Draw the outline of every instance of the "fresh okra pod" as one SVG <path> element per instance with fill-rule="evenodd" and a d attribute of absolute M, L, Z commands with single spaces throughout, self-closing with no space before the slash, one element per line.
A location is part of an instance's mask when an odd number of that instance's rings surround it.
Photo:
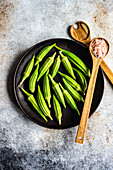
<path fill-rule="evenodd" d="M 76 73 L 77 77 L 79 78 L 79 82 L 80 82 L 82 90 L 85 92 L 87 88 L 87 82 L 85 76 L 78 70 L 74 68 L 73 69 Z"/>
<path fill-rule="evenodd" d="M 56 117 L 59 123 L 60 126 L 61 124 L 61 118 L 62 116 L 61 107 L 58 101 L 55 96 L 54 94 L 53 96 L 53 105 L 55 113 L 55 117 Z"/>
<path fill-rule="evenodd" d="M 27 65 L 27 66 L 23 74 L 24 74 L 24 75 L 19 85 L 19 86 L 22 85 L 22 84 L 25 80 L 28 76 L 29 77 L 31 72 L 33 68 L 35 55 L 34 55 Z"/>
<path fill-rule="evenodd" d="M 63 94 L 67 102 L 73 109 L 77 111 L 78 115 L 80 115 L 80 113 L 74 100 L 67 90 L 63 88 L 63 87 L 60 82 L 59 84 L 63 92 Z"/>
<path fill-rule="evenodd" d="M 71 83 L 71 87 L 72 86 L 77 90 L 75 91 L 79 91 L 83 93 L 84 93 L 83 90 L 82 90 L 80 85 L 72 78 L 67 75 L 62 73 L 58 71 L 58 72 L 61 76 L 61 77 L 66 79 L 69 83 L 70 85 Z"/>
<path fill-rule="evenodd" d="M 91 76 L 90 69 L 88 72 L 84 71 L 84 69 L 77 63 L 71 58 L 69 58 L 70 61 L 83 72 L 86 76 L 90 77 Z"/>
<path fill-rule="evenodd" d="M 60 50 L 59 54 L 60 53 L 62 60 L 62 62 L 65 68 L 70 75 L 75 79 L 76 79 L 75 75 L 74 74 L 73 69 L 70 62 L 67 57 L 68 56 L 64 56 Z"/>
<path fill-rule="evenodd" d="M 49 68 L 48 70 L 45 74 L 43 80 L 43 89 L 44 97 L 47 101 L 49 108 L 51 107 L 50 101 L 51 99 L 50 84 L 48 75 L 49 73 Z"/>
<path fill-rule="evenodd" d="M 68 57 L 71 62 L 73 62 L 73 64 L 74 64 L 80 69 L 84 72 L 84 74 L 88 76 L 89 78 L 91 74 L 90 71 L 80 58 L 76 56 L 76 55 L 69 51 L 62 49 L 59 47 L 55 45 L 55 46 L 58 50 L 62 51 L 62 53 Z"/>
<path fill-rule="evenodd" d="M 25 94 L 27 94 L 25 95 L 29 98 L 28 99 L 32 105 L 37 111 L 43 119 L 47 122 L 47 119 L 46 118 L 40 109 L 33 95 L 24 90 L 22 87 L 20 87 L 21 89 L 24 93 Z"/>
<path fill-rule="evenodd" d="M 36 66 L 39 62 L 43 61 L 42 60 L 45 56 L 56 44 L 52 44 L 54 45 L 47 46 L 43 49 L 41 51 L 36 58 L 36 62 L 35 64 Z"/>
<path fill-rule="evenodd" d="M 50 74 L 49 73 L 49 77 L 51 81 L 52 85 L 52 87 L 56 95 L 59 100 L 63 105 L 66 109 L 66 107 L 64 99 L 63 94 L 59 86 L 59 84 L 54 81 Z"/>
<path fill-rule="evenodd" d="M 52 121 L 53 119 L 50 114 L 50 110 L 49 110 L 45 101 L 42 93 L 39 85 L 38 84 L 38 89 L 37 100 L 40 108 L 44 114 L 46 116 L 48 116 Z"/>
<path fill-rule="evenodd" d="M 56 52 L 51 56 L 53 57 L 48 57 L 44 63 L 41 67 L 39 71 L 39 75 L 37 79 L 37 83 L 39 80 L 50 67 L 52 64 L 53 64 L 56 53 Z"/>
<path fill-rule="evenodd" d="M 38 74 L 39 64 L 38 64 L 35 70 L 32 74 L 29 81 L 29 90 L 33 93 L 34 93 L 36 84 L 36 82 Z"/>
<path fill-rule="evenodd" d="M 56 75 L 60 66 L 61 60 L 60 61 L 60 56 L 59 54 L 57 58 L 56 58 L 52 67 L 51 73 L 51 77 L 54 78 Z"/>
<path fill-rule="evenodd" d="M 80 101 L 84 102 L 84 100 L 82 96 L 68 83 L 64 78 L 62 78 L 63 82 L 65 86 L 65 87 L 72 96 L 74 98 L 78 101 L 80 102 Z"/>

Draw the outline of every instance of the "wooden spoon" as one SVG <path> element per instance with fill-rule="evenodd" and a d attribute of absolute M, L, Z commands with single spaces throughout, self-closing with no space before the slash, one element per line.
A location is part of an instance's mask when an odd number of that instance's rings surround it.
<path fill-rule="evenodd" d="M 82 21 L 78 21 L 76 25 L 72 25 L 70 29 L 70 33 L 73 38 L 74 39 L 83 43 L 87 46 L 89 46 L 90 42 L 91 42 L 90 29 L 88 25 L 84 22 Z M 113 73 L 107 65 L 104 60 L 102 60 L 101 65 L 102 68 L 105 73 L 113 85 Z M 78 28 L 75 27 L 78 25 Z"/>
<path fill-rule="evenodd" d="M 82 145 L 84 138 L 84 136 L 86 128 L 87 122 L 89 115 L 91 105 L 94 91 L 96 80 L 99 67 L 99 65 L 100 65 L 102 61 L 106 56 L 102 58 L 98 58 L 93 55 L 92 51 L 91 46 L 94 40 L 98 38 L 104 39 L 108 45 L 108 49 L 107 54 L 109 50 L 109 45 L 108 41 L 103 38 L 99 37 L 97 37 L 93 39 L 90 44 L 89 47 L 90 52 L 92 57 L 93 63 L 92 73 L 90 79 L 88 87 L 86 96 L 83 109 L 81 118 L 78 131 L 76 139 L 76 143 L 81 143 Z"/>

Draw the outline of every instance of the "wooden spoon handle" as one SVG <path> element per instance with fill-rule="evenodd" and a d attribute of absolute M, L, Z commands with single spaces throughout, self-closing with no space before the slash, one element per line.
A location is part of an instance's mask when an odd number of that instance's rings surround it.
<path fill-rule="evenodd" d="M 107 65 L 104 60 L 101 62 L 101 66 L 103 70 L 113 85 L 113 73 Z"/>
<path fill-rule="evenodd" d="M 81 118 L 78 131 L 76 139 L 76 143 L 81 143 L 82 145 L 84 138 L 84 136 L 86 128 L 87 122 L 89 115 L 91 105 L 94 91 L 96 80 L 98 71 L 99 65 L 100 64 L 102 60 L 100 59 L 95 59 L 97 60 L 93 60 L 93 67 L 91 76 L 88 87 L 86 96 L 84 105 Z"/>

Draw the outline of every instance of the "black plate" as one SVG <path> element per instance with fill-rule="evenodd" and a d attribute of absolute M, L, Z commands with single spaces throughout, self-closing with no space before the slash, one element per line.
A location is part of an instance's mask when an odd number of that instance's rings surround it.
<path fill-rule="evenodd" d="M 80 116 L 72 109 L 67 104 L 67 108 L 66 109 L 62 108 L 62 114 L 63 112 L 62 120 L 62 124 L 63 125 L 59 126 L 57 121 L 54 117 L 54 112 L 55 111 L 51 110 L 51 113 L 54 119 L 53 121 L 50 121 L 49 118 L 47 123 L 46 123 L 35 110 L 29 102 L 26 97 L 19 88 L 18 85 L 22 77 L 22 75 L 26 65 L 33 55 L 35 54 L 37 55 L 41 49 L 42 49 L 46 46 L 55 43 L 60 47 L 67 50 L 72 52 L 76 54 L 77 56 L 81 58 L 83 62 L 87 65 L 90 70 L 92 69 L 92 59 L 89 52 L 88 48 L 86 46 L 79 42 L 66 39 L 50 39 L 37 44 L 28 50 L 22 58 L 18 64 L 15 72 L 14 79 L 14 91 L 16 98 L 17 101 L 22 111 L 33 121 L 42 126 L 49 128 L 57 129 L 61 129 L 73 127 L 79 124 L 80 120 Z M 104 83 L 103 74 L 100 66 L 99 70 L 93 98 L 90 114 L 90 116 L 92 115 L 97 108 L 101 100 L 103 93 L 104 87 Z M 47 57 L 52 55 L 55 50 L 56 52 L 56 49 L 54 47 L 47 55 L 40 64 L 40 67 Z M 83 103 L 76 102 L 79 110 L 82 114 Z M 28 86 L 29 80 L 28 78 L 22 86 L 27 90 L 28 90 Z M 54 80 L 58 82 L 62 80 L 58 74 L 55 78 L 56 79 Z M 66 72 L 63 66 L 60 67 L 60 71 Z M 39 83 L 42 90 L 42 81 L 40 79 Z M 37 90 L 35 93 L 35 98 L 36 96 Z M 89 81 L 88 77 L 87 80 L 88 81 Z"/>

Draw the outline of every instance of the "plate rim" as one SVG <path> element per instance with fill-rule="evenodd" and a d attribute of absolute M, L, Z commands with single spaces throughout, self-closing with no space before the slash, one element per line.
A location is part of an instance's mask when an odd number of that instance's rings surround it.
<path fill-rule="evenodd" d="M 67 129 L 75 127 L 76 126 L 68 127 L 57 128 L 55 127 L 56 128 L 52 127 L 47 127 L 46 125 L 42 125 L 41 123 L 36 121 L 29 116 L 25 111 L 21 105 L 19 101 L 16 89 L 16 75 L 21 62 L 22 62 L 22 61 L 29 52 L 38 45 L 41 45 L 39 44 L 49 41 L 47 42 L 54 40 L 64 40 L 73 42 L 79 44 L 85 48 L 88 49 L 88 47 L 84 44 L 76 40 L 73 40 L 65 38 L 49 38 L 51 39 L 46 39 L 37 43 L 31 47 L 27 50 L 26 51 L 21 57 L 20 55 L 20 59 L 17 65 L 14 73 L 13 82 L 13 86 L 15 98 L 18 104 L 18 105 L 23 113 L 31 120 L 29 121 L 32 121 L 38 125 L 42 126 L 41 127 L 50 129 L 59 130 Z M 104 76 L 103 71 L 101 67 L 102 66 L 99 66 L 101 70 L 103 82 L 102 96 L 99 103 L 98 104 L 96 108 L 93 113 L 92 113 L 90 117 L 91 117 L 96 110 L 100 104 L 102 100 L 104 92 L 105 87 Z"/>

